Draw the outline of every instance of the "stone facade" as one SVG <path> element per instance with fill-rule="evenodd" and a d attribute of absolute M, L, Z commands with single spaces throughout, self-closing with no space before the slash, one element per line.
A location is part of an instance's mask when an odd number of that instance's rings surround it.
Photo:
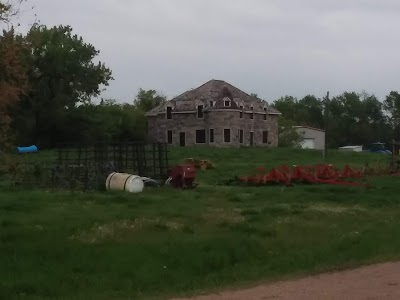
<path fill-rule="evenodd" d="M 252 146 L 276 147 L 278 143 L 278 118 L 280 113 L 271 107 L 265 102 L 253 97 L 222 81 L 212 80 L 199 88 L 185 93 L 158 107 L 146 114 L 148 121 L 148 136 L 150 141 L 157 142 L 165 142 L 175 145 L 187 146 L 196 145 L 205 145 L 225 147 Z M 243 131 L 243 141 L 240 140 L 240 131 Z M 168 106 L 171 113 L 167 114 Z"/>

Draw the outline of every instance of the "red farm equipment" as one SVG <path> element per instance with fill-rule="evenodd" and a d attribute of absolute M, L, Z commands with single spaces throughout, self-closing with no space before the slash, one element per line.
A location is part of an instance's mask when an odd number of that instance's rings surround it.
<path fill-rule="evenodd" d="M 196 187 L 198 185 L 193 181 L 195 181 L 196 175 L 196 168 L 192 165 L 178 165 L 171 169 L 169 173 L 169 177 L 167 180 L 166 184 L 168 184 L 176 188 L 187 189 L 191 189 Z"/>

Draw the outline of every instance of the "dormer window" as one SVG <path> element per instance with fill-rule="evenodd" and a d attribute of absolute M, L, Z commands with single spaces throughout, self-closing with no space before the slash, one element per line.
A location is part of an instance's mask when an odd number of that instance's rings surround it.
<path fill-rule="evenodd" d="M 267 120 L 267 109 L 268 108 L 264 107 L 264 112 L 265 112 L 264 116 L 264 120 Z"/>
<path fill-rule="evenodd" d="M 242 104 L 240 107 L 240 117 L 242 120 L 243 116 L 243 108 L 244 108 Z"/>
<path fill-rule="evenodd" d="M 210 108 L 211 107 L 214 107 L 215 104 L 214 101 L 211 100 L 209 103 Z"/>
<path fill-rule="evenodd" d="M 224 100 L 224 107 L 231 107 L 231 101 L 229 100 Z"/>
<path fill-rule="evenodd" d="M 166 115 L 167 119 L 172 119 L 172 107 L 167 107 Z"/>
<path fill-rule="evenodd" d="M 198 105 L 197 108 L 197 118 L 201 119 L 204 118 L 203 105 Z"/>

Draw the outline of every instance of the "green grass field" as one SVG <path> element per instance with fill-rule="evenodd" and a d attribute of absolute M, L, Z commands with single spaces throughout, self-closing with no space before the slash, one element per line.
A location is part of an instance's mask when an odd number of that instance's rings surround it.
<path fill-rule="evenodd" d="M 281 164 L 310 164 L 322 162 L 322 156 L 319 152 L 282 149 L 186 149 L 171 149 L 170 155 L 173 162 L 178 162 L 187 157 L 210 159 L 216 164 L 216 168 L 198 173 L 199 188 L 192 191 L 173 190 L 169 188 L 148 189 L 143 194 L 58 192 L 4 188 L 0 190 L 0 299 L 167 299 L 171 297 L 251 284 L 363 264 L 400 258 L 400 177 L 384 177 L 368 178 L 369 188 L 353 188 L 337 186 L 312 185 L 257 187 L 232 187 L 216 186 L 217 182 L 239 175 L 251 174 L 256 167 L 264 166 L 268 168 Z M 379 154 L 366 154 L 329 152 L 328 161 L 341 166 L 347 163 L 357 166 L 388 158 Z"/>

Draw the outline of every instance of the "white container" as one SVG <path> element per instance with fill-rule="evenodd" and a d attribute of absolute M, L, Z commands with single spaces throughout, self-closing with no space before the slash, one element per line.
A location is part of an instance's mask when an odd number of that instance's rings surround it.
<path fill-rule="evenodd" d="M 140 176 L 124 173 L 118 173 L 114 172 L 109 175 L 106 180 L 106 187 L 107 191 L 124 191 L 132 193 L 139 193 L 143 191 L 144 187 L 144 183 Z"/>
<path fill-rule="evenodd" d="M 358 152 L 362 152 L 362 146 L 361 146 L 355 145 L 357 146 L 347 146 L 341 147 L 340 146 L 339 151 L 343 151 Z"/>

